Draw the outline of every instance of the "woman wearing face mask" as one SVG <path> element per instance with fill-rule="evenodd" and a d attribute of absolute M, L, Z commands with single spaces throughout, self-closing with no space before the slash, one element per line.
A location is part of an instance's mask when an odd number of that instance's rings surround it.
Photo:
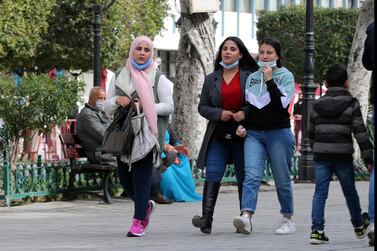
<path fill-rule="evenodd" d="M 126 64 L 113 78 L 110 84 L 108 92 L 108 98 L 105 103 L 105 111 L 111 114 L 118 111 L 119 107 L 129 107 L 131 100 L 127 97 L 131 97 L 138 102 L 146 117 L 151 132 L 157 137 L 162 136 L 164 141 L 165 132 L 168 124 L 168 116 L 173 113 L 174 107 L 171 87 L 172 83 L 163 75 L 158 71 L 157 66 L 153 61 L 153 47 L 151 39 L 145 36 L 139 36 L 132 42 Z M 153 169 L 156 164 L 155 159 L 155 154 L 151 152 L 143 159 L 132 164 L 132 170 L 127 164 L 122 161 L 122 155 L 118 160 L 118 176 L 121 183 L 127 194 L 134 202 L 135 209 L 132 224 L 127 234 L 130 237 L 139 237 L 144 235 L 149 223 L 149 219 L 155 207 L 155 201 L 149 200 Z M 158 130 L 165 127 L 165 129 Z"/>
<path fill-rule="evenodd" d="M 213 215 L 221 180 L 225 171 L 226 165 L 232 163 L 234 164 L 240 199 L 242 192 L 242 184 L 244 177 L 244 172 L 243 139 L 235 134 L 237 127 L 243 123 L 247 109 L 244 93 L 247 76 L 258 68 L 256 63 L 241 40 L 236 37 L 227 37 L 220 46 L 215 62 L 215 71 L 207 76 L 206 76 L 203 87 L 198 108 L 199 113 L 204 117 L 209 120 L 199 155 L 197 164 L 200 169 L 206 168 L 202 205 L 202 216 L 193 216 L 192 224 L 204 233 L 211 234 Z"/>
<path fill-rule="evenodd" d="M 243 185 L 243 192 L 241 210 L 241 216 L 235 217 L 233 223 L 237 230 L 245 234 L 249 234 L 252 230 L 251 221 L 251 216 L 255 213 L 259 188 L 265 165 L 265 162 L 268 157 L 272 170 L 279 202 L 281 207 L 280 212 L 283 217 L 279 227 L 275 232 L 277 234 L 291 234 L 296 231 L 295 226 L 291 218 L 293 214 L 293 197 L 290 173 L 291 163 L 294 147 L 294 137 L 291 131 L 288 107 L 294 95 L 294 91 L 295 87 L 293 75 L 285 68 L 281 66 L 281 45 L 275 40 L 271 38 L 265 38 L 260 44 L 258 57 L 260 69 L 249 76 L 246 83 L 246 89 L 245 93 L 246 99 L 249 105 L 249 111 L 246 121 L 246 131 L 236 130 L 240 136 L 245 137 L 245 179 Z"/>

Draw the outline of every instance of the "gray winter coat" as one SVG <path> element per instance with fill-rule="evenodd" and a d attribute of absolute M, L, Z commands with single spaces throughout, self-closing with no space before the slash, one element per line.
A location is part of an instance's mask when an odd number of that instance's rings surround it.
<path fill-rule="evenodd" d="M 361 155 L 367 165 L 372 163 L 372 145 L 370 141 L 363 121 L 359 103 L 347 90 L 341 87 L 330 87 L 327 91 L 326 95 L 315 101 L 310 119 L 309 128 L 309 139 L 314 155 L 314 160 L 331 161 L 347 161 L 352 162 L 352 155 L 354 151 L 352 137 L 353 132 L 361 151 Z"/>
<path fill-rule="evenodd" d="M 206 76 L 202 89 L 198 110 L 201 116 L 202 116 L 208 120 L 208 122 L 206 130 L 200 150 L 198 158 L 197 163 L 198 168 L 204 169 L 206 162 L 206 158 L 208 145 L 211 138 L 213 134 L 217 124 L 220 120 L 222 111 L 223 111 L 221 103 L 221 94 L 222 74 L 222 70 L 218 70 Z M 248 107 L 245 100 L 245 84 L 250 72 L 241 70 L 240 73 L 240 79 L 242 95 L 243 105 L 242 109 L 245 113 L 246 117 L 248 113 Z"/>
<path fill-rule="evenodd" d="M 107 115 L 103 112 L 99 111 L 87 104 L 85 106 L 80 112 L 77 117 L 77 135 L 80 140 L 80 144 L 82 145 L 90 163 L 99 163 L 102 161 L 108 162 L 112 162 L 116 159 L 108 155 L 101 155 L 100 149 L 106 129 L 111 125 L 111 121 Z"/>

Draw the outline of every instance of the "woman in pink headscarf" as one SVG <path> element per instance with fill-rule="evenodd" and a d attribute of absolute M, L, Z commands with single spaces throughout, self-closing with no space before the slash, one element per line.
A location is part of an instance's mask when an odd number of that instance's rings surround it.
<path fill-rule="evenodd" d="M 165 121 L 167 126 L 168 116 L 173 113 L 174 107 L 172 95 L 172 83 L 158 70 L 153 57 L 154 52 L 151 39 L 145 36 L 140 36 L 135 38 L 131 45 L 126 65 L 117 72 L 111 81 L 108 92 L 107 99 L 105 103 L 105 111 L 110 114 L 116 112 L 119 107 L 127 107 L 132 101 L 127 97 L 131 97 L 138 102 L 145 115 L 151 132 L 158 137 L 162 134 L 164 137 L 165 129 L 160 133 L 158 128 L 164 128 Z M 129 196 L 134 202 L 135 208 L 131 226 L 127 234 L 130 237 L 140 237 L 144 235 L 149 223 L 150 216 L 155 208 L 155 202 L 150 199 L 150 190 L 152 179 L 152 173 L 155 165 L 152 151 L 143 159 L 132 164 L 131 170 L 126 162 L 122 162 L 122 156 L 118 158 L 118 177 L 123 187 Z"/>

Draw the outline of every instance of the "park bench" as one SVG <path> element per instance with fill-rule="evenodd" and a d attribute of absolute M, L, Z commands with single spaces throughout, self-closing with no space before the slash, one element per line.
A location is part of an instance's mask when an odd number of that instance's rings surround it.
<path fill-rule="evenodd" d="M 62 193 L 64 198 L 72 198 L 72 195 L 76 193 L 88 193 L 96 195 L 101 197 L 105 203 L 111 203 L 112 199 L 111 199 L 109 183 L 110 183 L 110 177 L 112 173 L 116 168 L 116 167 L 107 163 L 94 164 L 87 162 L 80 161 L 81 158 L 85 158 L 87 157 L 84 150 L 80 144 L 80 142 L 76 134 L 60 134 L 59 137 L 62 144 L 65 157 L 69 159 L 70 170 L 69 177 L 69 182 L 66 193 Z M 76 176 L 81 174 L 86 173 L 97 174 L 101 179 L 101 183 L 103 192 L 102 196 L 97 193 L 90 191 L 75 191 L 74 187 Z"/>

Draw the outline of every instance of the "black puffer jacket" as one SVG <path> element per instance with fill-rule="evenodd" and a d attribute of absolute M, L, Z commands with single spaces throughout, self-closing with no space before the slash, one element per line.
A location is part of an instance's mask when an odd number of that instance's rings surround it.
<path fill-rule="evenodd" d="M 361 155 L 366 164 L 372 164 L 372 145 L 370 141 L 363 121 L 359 103 L 347 90 L 341 87 L 332 87 L 328 89 L 326 94 L 314 103 L 309 125 L 309 136 L 310 144 L 313 150 L 314 156 L 314 160 L 331 161 L 353 161 L 352 155 L 354 151 L 352 137 L 353 133 L 361 150 Z"/>

